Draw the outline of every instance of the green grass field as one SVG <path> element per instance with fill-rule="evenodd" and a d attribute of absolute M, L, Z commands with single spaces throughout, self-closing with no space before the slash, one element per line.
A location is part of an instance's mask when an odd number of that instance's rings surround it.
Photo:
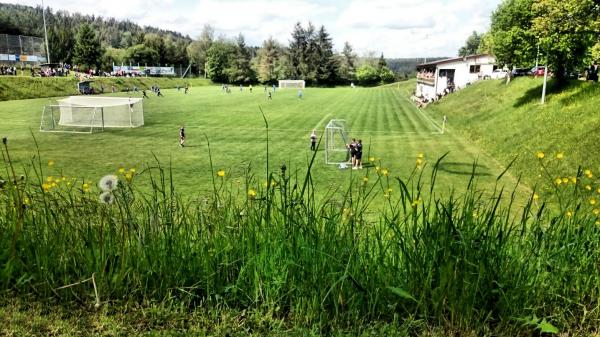
<path fill-rule="evenodd" d="M 290 172 L 304 174 L 312 155 L 309 149 L 309 133 L 315 127 L 320 137 L 329 119 L 345 119 L 351 128 L 350 136 L 363 139 L 365 170 L 340 170 L 334 165 L 325 165 L 323 150 L 318 152 L 312 177 L 322 192 L 330 191 L 354 178 L 359 179 L 373 174 L 376 166 L 387 169 L 391 177 L 407 178 L 415 168 L 418 153 L 424 153 L 427 164 L 424 170 L 427 176 L 432 163 L 445 153 L 449 153 L 440 167 L 439 191 L 444 193 L 453 188 L 459 189 L 466 184 L 476 161 L 476 174 L 482 186 L 494 185 L 496 176 L 503 170 L 503 166 L 454 133 L 440 134 L 437 124 L 408 101 L 403 89 L 415 85 L 408 81 L 399 89 L 395 86 L 380 88 L 366 88 L 306 89 L 302 100 L 297 99 L 295 90 L 276 91 L 272 100 L 267 100 L 262 87 L 256 87 L 252 94 L 246 88 L 242 93 L 235 87 L 231 94 L 224 94 L 218 86 L 193 87 L 189 96 L 175 90 L 164 90 L 165 97 L 154 96 L 144 101 L 145 126 L 135 129 L 110 130 L 88 134 L 42 133 L 38 131 L 43 106 L 53 102 L 47 99 L 40 99 L 0 102 L 0 117 L 3 121 L 2 136 L 7 136 L 13 159 L 22 166 L 27 166 L 35 151 L 34 136 L 37 141 L 42 161 L 52 160 L 56 163 L 44 174 L 83 178 L 93 182 L 106 174 L 116 172 L 118 168 L 135 168 L 139 172 L 150 165 L 155 165 L 153 155 L 165 166 L 172 165 L 177 190 L 187 193 L 204 193 L 212 189 L 212 179 L 206 138 L 210 143 L 214 170 L 225 169 L 228 180 L 234 183 L 243 177 L 246 169 L 251 168 L 259 183 L 266 181 L 267 134 L 259 106 L 263 110 L 269 124 L 269 170 L 277 170 L 284 161 Z M 181 123 L 186 126 L 186 148 L 178 147 L 178 130 Z M 375 158 L 375 162 L 369 163 L 369 157 Z"/>
<path fill-rule="evenodd" d="M 145 335 L 269 335 L 531 336 L 555 334 L 578 336 L 597 335 L 599 323 L 600 193 L 596 158 L 584 158 L 593 134 L 575 131 L 592 128 L 596 87 L 579 83 L 554 96 L 542 110 L 534 101 L 524 102 L 528 92 L 537 91 L 538 82 L 522 79 L 507 86 L 498 81 L 480 82 L 421 111 L 406 99 L 414 83 L 368 89 L 306 89 L 303 101 L 297 99 L 295 90 L 276 93 L 270 102 L 261 91 L 223 94 L 218 86 L 193 88 L 191 95 L 165 89 L 165 97 L 146 100 L 146 124 L 143 128 L 83 134 L 40 133 L 36 130 L 45 99 L 1 102 L 2 136 L 8 137 L 8 146 L 2 145 L 4 167 L 0 184 L 0 307 L 0 335 L 54 334 Z M 311 155 L 308 138 L 311 129 L 321 129 L 330 118 L 346 119 L 352 129 L 350 135 L 365 140 L 365 157 L 379 158 L 362 171 L 342 170 L 324 164 L 322 150 L 305 178 Z M 99 201 L 99 188 L 63 188 L 62 178 L 57 189 L 39 184 L 49 176 L 84 177 L 92 186 L 102 176 L 122 168 L 138 170 L 133 182 L 107 185 Z M 534 184 L 540 171 L 546 180 L 537 197 L 524 186 L 520 198 L 496 187 L 496 178 L 516 154 L 522 154 L 511 171 Z M 569 124 L 574 132 L 555 130 L 567 111 L 580 120 Z M 447 114 L 451 132 L 441 135 L 428 115 L 437 120 Z M 178 147 L 178 125 L 187 125 L 188 147 Z M 267 157 L 275 186 L 263 189 Z M 428 164 L 423 171 L 414 170 L 418 153 L 423 153 Z M 517 179 L 505 174 L 500 182 L 511 191 Z M 438 173 L 434 195 L 428 193 L 432 171 Z M 172 171 L 156 170 L 153 155 L 166 167 L 172 165 Z M 40 166 L 30 166 L 38 148 L 41 154 Z M 578 161 L 591 171 L 572 172 Z M 269 142 L 267 137 L 260 105 L 269 123 Z M 278 172 L 282 161 L 289 167 L 285 175 Z M 433 165 L 436 158 L 449 152 L 443 162 Z M 390 172 L 388 176 L 376 172 L 375 165 Z M 222 168 L 225 172 L 224 182 L 215 173 Z M 172 178 L 181 194 L 170 190 Z M 499 162 L 479 149 L 488 149 Z M 560 183 L 554 184 L 555 173 L 561 176 Z M 537 150 L 547 153 L 539 160 Z M 257 189 L 251 196 L 245 189 Z"/>

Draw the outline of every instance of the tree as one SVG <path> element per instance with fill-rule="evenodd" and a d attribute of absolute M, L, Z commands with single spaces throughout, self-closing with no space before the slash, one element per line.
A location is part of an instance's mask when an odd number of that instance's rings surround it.
<path fill-rule="evenodd" d="M 537 39 L 531 29 L 533 16 L 532 5 L 534 0 L 506 0 L 500 4 L 491 17 L 491 28 L 490 32 L 492 36 L 493 46 L 493 51 L 497 61 L 501 66 L 505 65 L 509 68 L 515 67 L 528 67 L 532 65 L 535 59 L 537 50 Z"/>
<path fill-rule="evenodd" d="M 225 83 L 229 82 L 230 66 L 231 61 L 237 53 L 237 46 L 229 41 L 224 40 L 214 41 L 206 54 L 206 69 L 208 77 L 214 82 Z"/>
<path fill-rule="evenodd" d="M 310 21 L 306 29 L 298 22 L 294 27 L 292 34 L 292 39 L 289 44 L 289 55 L 290 61 L 293 71 L 293 79 L 303 79 L 309 82 L 314 82 L 316 79 L 316 61 L 318 61 L 317 50 L 317 46 L 314 37 L 314 27 Z"/>
<path fill-rule="evenodd" d="M 48 33 L 48 38 L 50 50 L 51 59 L 55 62 L 61 62 L 70 63 L 72 59 L 73 53 L 73 49 L 75 45 L 75 40 L 73 36 L 73 32 L 69 26 L 63 25 L 58 25 L 51 28 Z"/>
<path fill-rule="evenodd" d="M 274 83 L 278 80 L 277 65 L 279 60 L 282 55 L 282 47 L 271 37 L 263 42 L 262 46 L 259 50 L 256 60 L 256 69 L 258 80 L 262 83 Z"/>
<path fill-rule="evenodd" d="M 323 26 L 321 26 L 315 38 L 315 51 L 314 60 L 316 67 L 316 79 L 319 84 L 331 84 L 336 83 L 339 64 L 333 52 L 333 46 L 331 38 Z"/>
<path fill-rule="evenodd" d="M 96 35 L 88 23 L 84 23 L 79 27 L 75 47 L 73 51 L 73 62 L 81 66 L 83 70 L 95 67 L 99 67 L 103 53 L 99 38 Z"/>
<path fill-rule="evenodd" d="M 160 57 L 157 51 L 143 44 L 137 44 L 127 49 L 126 53 L 126 57 L 128 61 L 135 64 L 146 65 L 154 65 L 158 63 Z"/>
<path fill-rule="evenodd" d="M 230 64 L 228 68 L 228 73 L 229 81 L 233 83 L 251 83 L 254 79 L 254 72 L 251 66 L 251 58 L 250 49 L 246 45 L 244 37 L 240 32 L 236 40 L 235 50 L 235 54 L 231 56 Z"/>
<path fill-rule="evenodd" d="M 597 41 L 600 33 L 599 19 L 600 13 L 600 2 L 593 0 L 536 0 L 532 7 L 535 16 L 532 20 L 532 31 L 538 39 L 545 58 L 553 71 L 559 83 L 566 80 L 566 72 L 574 69 L 582 65 L 586 54 Z"/>
<path fill-rule="evenodd" d="M 144 40 L 143 45 L 153 50 L 157 53 L 158 57 L 153 65 L 164 64 L 166 60 L 166 49 L 164 41 L 162 37 L 154 33 L 144 34 Z"/>
<path fill-rule="evenodd" d="M 458 55 L 462 57 L 470 55 L 477 54 L 484 34 L 479 34 L 475 31 L 473 31 L 473 32 L 467 39 L 464 46 L 459 49 L 458 54 Z"/>
<path fill-rule="evenodd" d="M 127 59 L 127 50 L 109 47 L 105 51 L 102 60 L 102 69 L 108 70 L 112 68 L 113 64 L 118 65 L 124 64 Z"/>
<path fill-rule="evenodd" d="M 214 28 L 208 24 L 204 25 L 201 33 L 198 39 L 189 44 L 187 48 L 187 52 L 190 62 L 201 72 L 205 72 L 205 64 L 207 60 L 207 52 L 213 44 L 214 40 Z"/>
<path fill-rule="evenodd" d="M 373 85 L 377 84 L 380 80 L 379 71 L 374 67 L 368 64 L 365 64 L 357 69 L 356 76 L 359 84 L 368 86 L 369 85 Z"/>
<path fill-rule="evenodd" d="M 342 82 L 347 83 L 351 82 L 351 81 L 355 80 L 356 67 L 357 57 L 352 48 L 350 44 L 346 41 L 340 58 L 339 67 L 339 77 Z"/>
<path fill-rule="evenodd" d="M 378 58 L 377 68 L 380 72 L 383 68 L 387 68 L 387 63 L 384 57 L 383 53 L 382 52 L 379 59 Z"/>

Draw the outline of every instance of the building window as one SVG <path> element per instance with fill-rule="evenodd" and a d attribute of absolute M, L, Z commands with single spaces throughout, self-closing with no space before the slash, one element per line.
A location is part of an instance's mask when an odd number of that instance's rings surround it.
<path fill-rule="evenodd" d="M 470 73 L 479 73 L 480 71 L 480 65 L 471 65 L 470 68 Z"/>

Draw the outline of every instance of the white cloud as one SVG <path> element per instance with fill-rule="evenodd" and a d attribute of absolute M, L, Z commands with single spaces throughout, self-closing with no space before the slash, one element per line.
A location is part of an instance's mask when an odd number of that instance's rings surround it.
<path fill-rule="evenodd" d="M 213 25 L 217 33 L 232 36 L 242 33 L 249 44 L 260 45 L 263 40 L 271 36 L 283 43 L 287 43 L 294 25 L 298 21 L 305 23 L 312 21 L 315 26 L 324 25 L 332 36 L 336 48 L 340 50 L 346 40 L 360 53 L 368 51 L 382 52 L 388 57 L 453 56 L 473 30 L 480 32 L 487 30 L 491 12 L 501 0 L 354 0 L 350 1 L 336 0 L 323 1 L 313 0 L 291 0 L 287 1 L 265 0 L 124 0 L 46 0 L 45 5 L 53 9 L 92 15 L 128 19 L 144 26 L 153 26 L 176 31 L 196 37 L 206 23 Z M 40 0 L 1 0 L 5 2 L 35 6 L 41 4 Z"/>

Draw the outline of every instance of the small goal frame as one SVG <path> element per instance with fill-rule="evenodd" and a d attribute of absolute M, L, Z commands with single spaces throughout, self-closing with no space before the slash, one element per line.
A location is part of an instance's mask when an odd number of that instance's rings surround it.
<path fill-rule="evenodd" d="M 280 89 L 291 88 L 305 89 L 305 80 L 278 80 L 278 86 Z"/>
<path fill-rule="evenodd" d="M 345 120 L 341 119 L 331 119 L 325 128 L 325 160 L 326 164 L 335 164 L 337 165 L 350 162 L 350 153 L 347 146 L 349 137 L 348 139 L 349 128 Z M 346 158 L 341 161 L 340 158 Z"/>
<path fill-rule="evenodd" d="M 40 132 L 73 133 L 92 133 L 97 130 L 103 131 L 107 128 L 132 128 L 144 125 L 143 108 L 142 99 L 138 98 L 102 97 L 96 97 L 89 99 L 78 96 L 72 96 L 67 98 L 58 100 L 58 104 L 52 104 L 44 106 L 42 113 L 40 124 Z"/>

